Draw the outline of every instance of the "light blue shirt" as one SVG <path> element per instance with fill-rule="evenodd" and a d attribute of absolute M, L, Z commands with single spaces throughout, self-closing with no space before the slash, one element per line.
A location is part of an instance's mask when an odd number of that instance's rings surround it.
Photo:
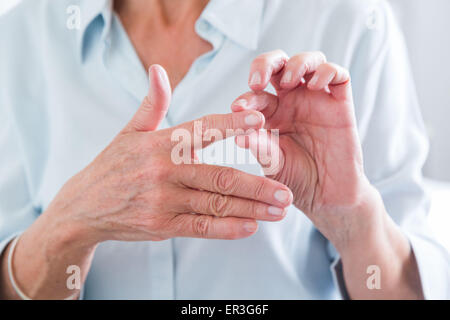
<path fill-rule="evenodd" d="M 211 0 L 196 24 L 196 33 L 213 44 L 213 50 L 197 59 L 174 92 L 173 101 L 163 127 L 168 127 L 212 113 L 229 113 L 232 100 L 248 90 L 247 82 L 250 63 L 260 53 L 280 48 L 291 54 L 320 49 L 332 61 L 347 67 L 352 75 L 358 127 L 363 147 L 366 174 L 382 195 L 387 210 L 409 238 L 418 262 L 424 294 L 428 298 L 450 298 L 449 255 L 433 239 L 426 226 L 428 200 L 422 185 L 421 169 L 427 154 L 427 144 L 403 41 L 386 1 L 339 0 Z M 0 241 L 0 252 L 13 235 L 27 228 L 46 208 L 66 181 L 86 166 L 113 138 L 135 113 L 148 88 L 147 75 L 117 16 L 112 11 L 111 0 L 26 0 L 0 20 Z M 283 222 L 261 222 L 258 233 L 247 239 L 231 241 L 178 238 L 160 242 L 105 242 L 98 246 L 84 289 L 84 298 L 91 299 L 336 299 L 346 296 L 337 252 L 300 211 L 292 206 Z M 81 29 L 68 29 L 66 9 L 72 4 L 80 6 Z M 235 164 L 235 168 L 260 175 L 257 164 Z M 207 161 L 221 163 L 211 150 Z"/>

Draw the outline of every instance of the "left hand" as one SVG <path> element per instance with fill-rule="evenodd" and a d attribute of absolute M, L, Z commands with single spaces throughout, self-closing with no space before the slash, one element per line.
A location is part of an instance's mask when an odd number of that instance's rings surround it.
<path fill-rule="evenodd" d="M 319 52 L 302 53 L 289 58 L 280 50 L 260 55 L 253 61 L 250 72 L 249 85 L 253 91 L 244 94 L 235 100 L 231 107 L 234 112 L 250 109 L 258 110 L 263 113 L 266 119 L 265 130 L 279 129 L 279 141 L 274 140 L 275 135 L 260 136 L 257 132 L 236 138 L 237 144 L 242 147 L 249 148 L 263 165 L 259 152 L 262 147 L 271 149 L 271 155 L 279 146 L 279 165 L 277 172 L 267 174 L 274 179 L 286 185 L 292 190 L 294 197 L 294 205 L 308 216 L 319 230 L 337 247 L 341 247 L 356 235 L 357 230 L 365 231 L 374 220 L 375 209 L 380 207 L 380 198 L 378 192 L 370 184 L 364 173 L 361 147 L 357 131 L 349 72 L 340 66 L 327 62 L 325 56 Z M 264 91 L 270 81 L 276 91 L 276 96 Z"/>

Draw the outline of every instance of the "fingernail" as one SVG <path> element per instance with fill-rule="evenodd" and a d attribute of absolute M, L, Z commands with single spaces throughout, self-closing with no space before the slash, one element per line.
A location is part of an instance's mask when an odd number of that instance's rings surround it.
<path fill-rule="evenodd" d="M 151 70 L 150 68 L 149 77 L 150 82 L 149 86 L 149 90 L 148 97 L 151 102 L 154 102 L 156 97 L 156 89 L 154 84 L 152 80 Z M 158 77 L 160 77 L 159 73 L 158 72 Z"/>
<path fill-rule="evenodd" d="M 277 190 L 274 195 L 275 199 L 283 203 L 287 202 L 289 198 L 289 193 L 287 191 L 283 190 Z"/>
<path fill-rule="evenodd" d="M 261 76 L 259 72 L 254 72 L 252 76 L 249 84 L 252 85 L 260 85 L 261 83 Z"/>
<path fill-rule="evenodd" d="M 246 222 L 243 227 L 245 228 L 243 229 L 249 233 L 252 233 L 256 231 L 257 227 L 257 224 L 252 222 Z"/>
<path fill-rule="evenodd" d="M 168 89 L 169 83 L 168 78 L 166 73 L 162 67 L 152 65 L 149 69 L 149 76 L 150 84 L 149 97 L 150 101 L 154 101 L 155 97 L 156 98 L 157 94 L 156 89 L 157 91 L 156 85 L 152 80 L 152 75 L 150 73 L 155 72 L 158 78 L 161 85 L 166 89 Z"/>
<path fill-rule="evenodd" d="M 292 80 L 292 73 L 291 71 L 287 71 L 283 76 L 282 80 L 280 81 L 283 83 L 290 83 Z"/>
<path fill-rule="evenodd" d="M 277 207 L 271 206 L 268 209 L 268 213 L 273 216 L 278 216 L 278 217 L 283 215 L 284 211 L 283 209 Z"/>
<path fill-rule="evenodd" d="M 234 104 L 235 106 L 239 106 L 243 108 L 244 109 L 248 108 L 247 107 L 247 100 L 245 99 L 241 99 L 237 100 Z"/>
<path fill-rule="evenodd" d="M 313 86 L 316 85 L 316 84 L 318 80 L 318 76 L 316 73 L 311 80 L 309 82 L 309 86 Z"/>
<path fill-rule="evenodd" d="M 262 120 L 260 116 L 255 114 L 250 114 L 245 117 L 245 124 L 249 126 L 255 126 L 261 123 L 262 121 Z"/>

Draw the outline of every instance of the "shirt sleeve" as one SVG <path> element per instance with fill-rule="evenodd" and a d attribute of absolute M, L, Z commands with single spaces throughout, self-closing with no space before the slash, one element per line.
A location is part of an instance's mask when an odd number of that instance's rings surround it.
<path fill-rule="evenodd" d="M 40 64 L 26 53 L 31 45 L 30 39 L 31 35 L 28 31 L 28 25 L 24 22 L 26 17 L 24 9 L 28 7 L 20 4 L 6 14 L 0 17 L 0 43 L 4 44 L 0 52 L 0 203 L 0 255 L 12 237 L 27 229 L 39 215 L 39 207 L 35 202 L 35 194 L 32 190 L 30 163 L 36 163 L 32 157 L 30 150 L 41 149 L 37 141 L 41 141 L 39 133 L 43 131 L 41 119 L 38 115 L 44 113 L 36 108 L 42 95 L 42 81 L 23 81 L 38 72 Z M 27 133 L 27 136 L 36 137 L 30 144 L 25 144 L 24 129 Z M 18 128 L 20 122 L 23 129 Z M 37 66 L 32 69 L 28 66 Z M 16 32 L 10 32 L 13 28 Z"/>
<path fill-rule="evenodd" d="M 13 237 L 28 227 L 38 216 L 38 210 L 34 208 L 30 195 L 25 168 L 22 161 L 21 148 L 15 131 L 12 117 L 3 103 L 5 102 L 0 98 L 0 202 L 0 255 L 5 247 Z"/>
<path fill-rule="evenodd" d="M 363 31 L 350 66 L 354 94 L 356 115 L 363 151 L 366 175 L 382 196 L 387 211 L 409 239 L 418 265 L 424 295 L 426 299 L 441 299 L 450 298 L 450 261 L 448 252 L 433 238 L 432 230 L 428 229 L 427 216 L 429 209 L 429 198 L 423 184 L 422 169 L 428 153 L 428 143 L 418 103 L 403 36 L 395 22 L 391 8 L 382 0 L 374 10 L 370 26 L 366 23 L 359 29 Z M 342 298 L 348 298 L 340 265 L 339 256 L 335 256 L 331 269 L 336 284 L 340 290 Z"/>

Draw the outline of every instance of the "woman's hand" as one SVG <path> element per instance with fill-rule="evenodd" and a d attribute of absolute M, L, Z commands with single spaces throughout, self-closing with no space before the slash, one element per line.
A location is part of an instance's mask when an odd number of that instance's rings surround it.
<path fill-rule="evenodd" d="M 150 73 L 152 85 L 151 92 L 129 124 L 99 156 L 84 170 L 68 182 L 50 206 L 49 210 L 62 213 L 70 219 L 85 222 L 87 230 L 94 230 L 90 234 L 96 234 L 96 241 L 109 240 L 160 240 L 176 237 L 191 237 L 233 239 L 248 237 L 257 230 L 256 220 L 276 221 L 282 219 L 285 209 L 291 202 L 290 191 L 286 186 L 266 178 L 254 176 L 229 168 L 200 164 L 175 164 L 172 158 L 172 151 L 176 142 L 172 141 L 172 133 L 182 129 L 193 137 L 195 129 L 194 122 L 186 123 L 171 129 L 155 131 L 165 114 L 170 102 L 170 89 L 166 74 L 162 68 L 153 66 Z M 258 111 L 245 111 L 240 113 L 207 116 L 196 121 L 201 124 L 204 132 L 210 128 L 224 132 L 228 129 L 238 129 L 261 128 L 265 122 L 263 117 Z M 289 196 L 283 201 L 276 200 L 276 193 L 284 193 Z M 204 141 L 203 147 L 209 143 Z"/>
<path fill-rule="evenodd" d="M 266 119 L 265 130 L 280 129 L 278 134 L 259 134 L 255 131 L 249 135 L 236 137 L 236 142 L 242 147 L 250 148 L 262 165 L 268 165 L 271 170 L 268 175 L 289 187 L 293 193 L 295 206 L 308 216 L 323 235 L 331 241 L 341 255 L 346 286 L 350 297 L 355 299 L 372 298 L 423 298 L 417 265 L 408 241 L 386 212 L 381 196 L 369 182 L 364 173 L 361 148 L 357 132 L 349 73 L 341 67 L 327 62 L 325 56 L 320 52 L 302 53 L 289 59 L 281 50 L 257 56 L 252 65 L 248 84 L 254 90 L 241 96 L 232 105 L 232 111 L 253 110 L 261 111 Z M 374 264 L 381 270 L 383 282 L 381 290 L 369 290 L 366 284 L 367 268 Z M 270 81 L 274 87 L 276 96 L 263 91 Z M 270 154 L 276 156 L 270 160 Z"/>
<path fill-rule="evenodd" d="M 173 148 L 178 142 L 172 140 L 172 135 L 177 129 L 193 138 L 195 134 L 207 135 L 209 129 L 222 132 L 224 137 L 238 129 L 261 128 L 264 124 L 264 117 L 257 111 L 246 111 L 224 115 L 212 115 L 169 129 L 156 131 L 170 104 L 171 90 L 165 70 L 158 66 L 151 66 L 150 71 L 150 92 L 133 118 L 111 143 L 90 165 L 68 181 L 46 210 L 20 238 L 14 256 L 14 272 L 20 287 L 27 294 L 34 298 L 65 298 L 70 294 L 65 286 L 66 268 L 73 263 L 81 267 L 83 282 L 89 269 L 92 256 L 98 243 L 108 240 L 135 241 L 156 241 L 176 237 L 191 237 L 225 239 L 246 238 L 257 231 L 257 220 L 278 221 L 282 219 L 292 201 L 292 194 L 286 186 L 271 179 L 251 175 L 229 168 L 200 164 L 175 164 L 172 158 Z M 191 144 L 187 148 L 190 157 L 195 157 L 195 147 L 201 148 L 211 142 L 205 141 L 199 146 Z M 15 297 L 14 291 L 10 288 L 0 290 L 0 297 Z M 0 288 L 7 278 L 6 260 L 3 256 L 3 275 L 0 279 Z M 182 142 L 190 144 L 192 140 Z M 214 134 L 215 140 L 220 136 Z"/>
<path fill-rule="evenodd" d="M 235 137 L 240 146 L 249 147 L 256 155 L 263 144 L 270 142 L 272 148 L 279 146 L 279 165 L 271 177 L 289 187 L 294 195 L 294 204 L 307 215 L 327 238 L 339 245 L 348 237 L 346 233 L 353 222 L 353 214 L 363 215 L 363 208 L 374 191 L 364 176 L 361 148 L 357 133 L 349 73 L 339 66 L 326 62 L 325 56 L 321 52 L 301 53 L 289 59 L 282 51 L 277 51 L 257 56 L 252 65 L 250 75 L 250 86 L 254 91 L 242 95 L 232 105 L 233 111 L 252 110 L 262 111 L 266 119 L 265 130 L 279 129 L 279 143 L 274 142 L 276 135 L 268 135 L 269 139 L 263 140 L 256 132 L 246 137 Z M 270 80 L 278 94 L 274 95 L 264 91 Z"/>

